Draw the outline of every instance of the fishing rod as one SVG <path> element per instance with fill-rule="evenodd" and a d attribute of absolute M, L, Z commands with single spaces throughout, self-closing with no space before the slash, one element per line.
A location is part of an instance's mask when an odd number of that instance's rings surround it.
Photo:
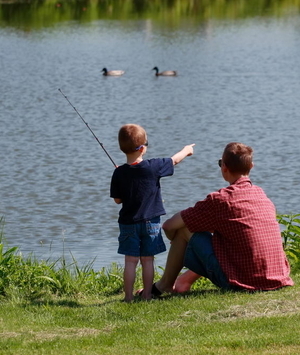
<path fill-rule="evenodd" d="M 78 111 L 70 101 L 67 96 L 63 93 L 61 89 L 59 88 L 58 90 L 64 97 L 68 102 L 70 105 L 75 111 L 84 123 L 86 126 L 90 131 L 96 140 L 104 151 L 115 167 L 116 169 L 117 167 L 117 166 L 107 151 L 104 146 L 99 140 L 92 130 L 89 126 L 87 122 L 86 122 Z"/>

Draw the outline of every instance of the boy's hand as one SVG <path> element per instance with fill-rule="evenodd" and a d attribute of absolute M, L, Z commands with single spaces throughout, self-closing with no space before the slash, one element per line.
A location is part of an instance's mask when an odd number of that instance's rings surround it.
<path fill-rule="evenodd" d="M 186 145 L 182 150 L 171 157 L 173 161 L 174 166 L 175 165 L 182 161 L 185 157 L 193 155 L 194 149 L 192 148 L 196 145 L 194 144 L 189 144 L 191 145 Z"/>
<path fill-rule="evenodd" d="M 189 156 L 193 155 L 194 149 L 192 148 L 196 145 L 195 144 L 191 144 L 186 146 L 185 145 L 184 149 L 187 150 L 187 156 Z"/>

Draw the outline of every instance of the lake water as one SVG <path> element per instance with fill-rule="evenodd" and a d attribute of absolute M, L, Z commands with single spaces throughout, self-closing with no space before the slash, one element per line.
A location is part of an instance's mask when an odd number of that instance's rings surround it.
<path fill-rule="evenodd" d="M 263 187 L 276 206 L 279 213 L 299 213 L 300 161 L 299 157 L 300 143 L 300 18 L 292 13 L 283 17 L 258 17 L 236 20 L 211 20 L 201 26 L 187 23 L 174 29 L 156 26 L 151 20 L 99 20 L 83 24 L 72 21 L 49 27 L 25 32 L 6 26 L 0 27 L 0 120 L 1 128 L 0 151 L 1 166 L 0 173 L 0 215 L 5 217 L 5 238 L 10 246 L 18 246 L 23 255 L 33 253 L 39 258 L 56 260 L 63 255 L 69 258 L 71 253 L 81 265 L 95 259 L 94 268 L 105 267 L 114 262 L 123 263 L 123 256 L 117 255 L 118 207 L 109 196 L 110 180 L 114 167 L 79 117 L 58 90 L 60 88 L 88 123 L 118 165 L 124 163 L 124 156 L 118 149 L 117 136 L 119 127 L 127 122 L 141 124 L 148 132 L 149 144 L 147 157 L 169 157 L 187 144 L 196 143 L 194 156 L 188 158 L 176 167 L 174 176 L 162 180 L 162 190 L 167 216 L 192 205 L 208 193 L 227 185 L 221 178 L 217 162 L 225 145 L 231 141 L 241 141 L 252 146 L 255 152 L 255 166 L 251 174 L 253 182 Z M 179 71 L 178 77 L 154 77 L 153 66 Z M 103 77 L 101 71 L 103 67 L 126 70 L 123 77 Z M 156 257 L 156 264 L 164 266 L 167 252 Z"/>

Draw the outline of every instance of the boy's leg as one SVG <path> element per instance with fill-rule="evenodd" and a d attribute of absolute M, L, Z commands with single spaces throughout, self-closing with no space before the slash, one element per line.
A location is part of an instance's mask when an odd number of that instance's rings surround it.
<path fill-rule="evenodd" d="M 143 256 L 145 257 L 140 257 L 140 259 L 142 267 L 142 275 L 144 290 L 143 288 L 142 298 L 148 300 L 149 300 L 153 297 L 151 293 L 154 276 L 154 256 Z"/>
<path fill-rule="evenodd" d="M 124 279 L 124 283 L 125 301 L 129 302 L 133 300 L 133 289 L 136 276 L 136 269 L 139 259 L 139 257 L 137 257 L 125 255 Z"/>
<path fill-rule="evenodd" d="M 161 279 L 155 283 L 155 285 L 159 291 L 164 292 L 173 292 L 175 281 L 178 275 L 182 268 L 186 249 L 188 242 L 192 235 L 185 226 L 184 228 L 178 229 L 175 236 L 171 243 L 164 272 Z"/>

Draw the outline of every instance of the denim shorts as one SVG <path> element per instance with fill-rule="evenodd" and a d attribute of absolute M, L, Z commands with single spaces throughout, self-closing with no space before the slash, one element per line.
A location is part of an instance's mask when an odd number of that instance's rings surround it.
<path fill-rule="evenodd" d="M 189 242 L 186 250 L 184 262 L 184 266 L 201 276 L 208 278 L 213 283 L 217 286 L 223 289 L 231 290 L 232 288 L 217 259 L 214 253 L 212 245 L 212 237 L 211 233 L 207 232 L 195 232 L 192 236 Z"/>
<path fill-rule="evenodd" d="M 166 247 L 162 237 L 161 230 L 160 217 L 152 218 L 154 219 L 139 222 L 134 224 L 127 225 L 119 224 L 120 234 L 118 239 L 119 243 L 118 253 L 121 254 L 138 257 L 145 256 L 153 256 L 162 252 L 166 251 Z"/>

